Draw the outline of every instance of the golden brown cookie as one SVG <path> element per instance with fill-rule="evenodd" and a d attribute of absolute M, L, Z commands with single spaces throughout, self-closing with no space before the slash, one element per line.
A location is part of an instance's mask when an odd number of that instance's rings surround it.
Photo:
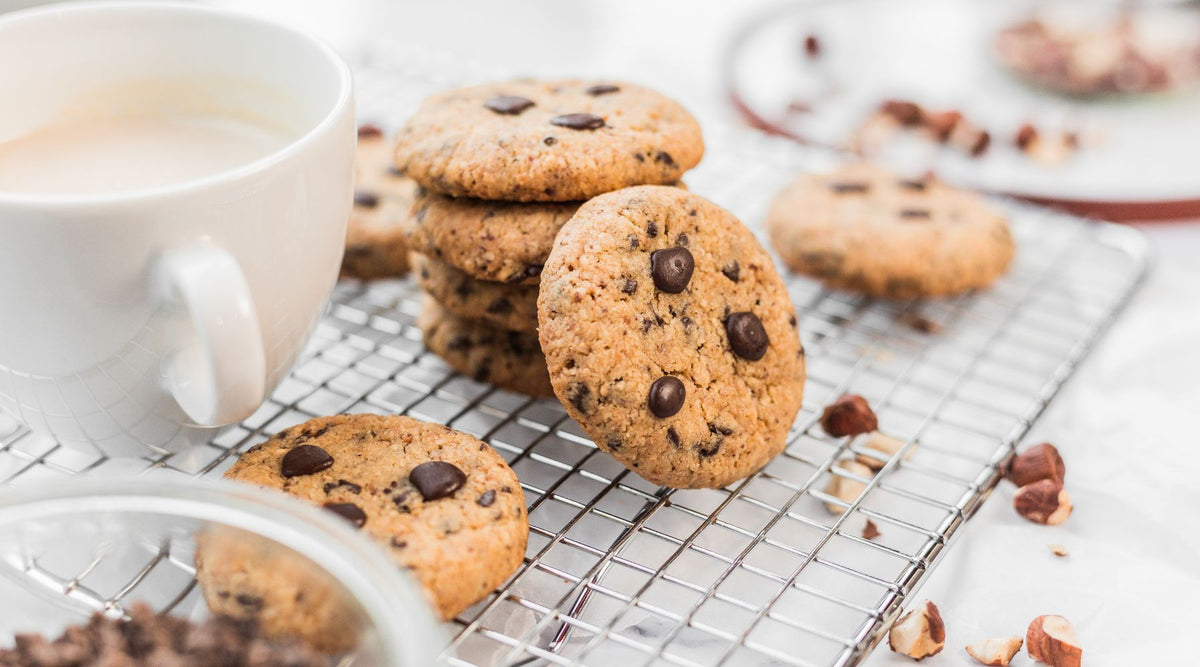
<path fill-rule="evenodd" d="M 847 165 L 826 174 L 803 174 L 777 196 L 768 213 L 766 224 L 774 248 L 791 270 L 816 277 L 830 286 L 875 296 L 899 299 L 950 295 L 988 286 L 1007 270 L 1015 250 L 1007 219 L 991 210 L 981 196 L 951 187 L 933 179 L 905 179 L 879 167 L 861 163 Z"/>
<path fill-rule="evenodd" d="M 385 547 L 398 564 L 408 569 L 424 588 L 439 616 L 448 620 L 488 594 L 522 563 L 529 528 L 523 493 L 512 470 L 491 447 L 469 435 L 442 426 L 405 417 L 361 414 L 317 418 L 290 428 L 245 452 L 226 474 L 228 478 L 281 490 L 335 512 Z M 267 627 L 285 627 L 292 633 L 308 634 L 316 628 L 306 619 L 331 616 L 322 606 L 324 597 L 300 596 L 288 573 L 275 568 L 276 560 L 258 558 L 239 541 L 204 542 L 197 552 L 198 580 L 212 610 L 240 617 L 255 616 Z M 338 637 L 318 639 L 324 645 L 337 644 Z"/>
<path fill-rule="evenodd" d="M 354 201 L 347 227 L 346 247 L 341 270 L 341 275 L 365 280 L 404 276 L 409 270 L 406 225 L 417 190 L 416 184 L 396 169 L 392 160 L 390 146 L 379 128 L 369 125 L 359 127 L 356 166 L 357 179 Z"/>
<path fill-rule="evenodd" d="M 736 217 L 701 197 L 673 187 L 645 186 L 620 190 L 592 199 L 561 229 L 542 275 L 539 299 L 539 334 L 556 396 L 599 447 L 652 483 L 683 488 L 723 486 L 754 472 L 781 451 L 802 400 L 804 360 L 792 304 L 767 252 Z"/>
<path fill-rule="evenodd" d="M 529 332 L 509 331 L 455 315 L 444 308 L 433 297 L 425 296 L 417 323 L 423 334 L 423 341 L 426 348 L 440 357 L 455 370 L 480 382 L 488 382 L 502 388 L 534 396 L 553 396 L 546 368 L 546 360 L 539 346 L 537 334 Z"/>
<path fill-rule="evenodd" d="M 396 136 L 396 165 L 429 190 L 458 197 L 513 201 L 579 201 L 629 185 L 674 183 L 687 170 L 698 164 L 704 150 L 699 124 L 681 105 L 652 90 L 631 84 L 568 79 L 543 81 L 525 79 L 450 90 L 429 97 Z"/>
<path fill-rule="evenodd" d="M 445 309 L 458 316 L 479 321 L 500 329 L 535 333 L 537 325 L 537 301 L 538 289 L 537 285 L 509 284 L 484 281 L 476 279 L 445 262 L 429 258 L 419 253 L 412 253 L 411 260 L 418 282 L 424 291 L 438 301 Z"/>

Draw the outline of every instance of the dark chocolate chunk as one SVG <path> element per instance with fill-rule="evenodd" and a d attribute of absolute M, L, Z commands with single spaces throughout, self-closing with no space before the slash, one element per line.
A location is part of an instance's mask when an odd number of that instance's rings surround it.
<path fill-rule="evenodd" d="M 724 438 L 722 437 L 717 437 L 713 442 L 706 444 L 696 444 L 695 450 L 700 458 L 707 458 L 713 456 L 718 453 L 723 442 Z"/>
<path fill-rule="evenodd" d="M 674 294 L 682 292 L 687 286 L 692 276 L 694 269 L 694 260 L 692 254 L 684 247 L 674 247 L 656 251 L 651 254 L 651 273 L 655 286 L 661 291 Z"/>
<path fill-rule="evenodd" d="M 762 359 L 769 345 L 769 339 L 761 320 L 753 312 L 738 312 L 730 314 L 724 323 L 732 350 L 738 356 L 748 360 L 758 360 Z"/>
<path fill-rule="evenodd" d="M 677 378 L 670 376 L 664 376 L 655 381 L 651 386 L 648 401 L 650 411 L 657 417 L 666 418 L 674 415 L 680 411 L 686 396 L 686 390 L 684 384 Z"/>
<path fill-rule="evenodd" d="M 931 215 L 930 211 L 926 209 L 903 209 L 898 213 L 902 219 L 929 219 Z"/>
<path fill-rule="evenodd" d="M 664 164 L 670 167 L 674 167 L 677 166 L 672 156 L 668 153 L 664 151 L 658 151 L 655 156 L 655 163 Z"/>
<path fill-rule="evenodd" d="M 361 527 L 366 523 L 367 517 L 364 511 L 356 505 L 352 503 L 325 503 L 324 508 L 342 517 L 357 527 Z"/>
<path fill-rule="evenodd" d="M 856 182 L 837 182 L 829 184 L 829 188 L 836 193 L 840 194 L 855 193 L 864 193 L 869 191 L 870 187 L 868 183 Z"/>
<path fill-rule="evenodd" d="M 721 270 L 722 274 L 730 280 L 734 282 L 738 282 L 740 277 L 740 265 L 736 260 L 723 266 Z"/>
<path fill-rule="evenodd" d="M 354 205 L 365 208 L 376 208 L 379 203 L 379 197 L 375 193 L 362 190 L 356 190 L 354 194 Z"/>
<path fill-rule="evenodd" d="M 547 146 L 552 146 L 557 143 L 557 139 L 552 136 L 548 136 L 543 139 L 543 143 Z"/>
<path fill-rule="evenodd" d="M 309 475 L 322 471 L 333 465 L 334 460 L 325 449 L 312 445 L 300 445 L 287 452 L 282 459 L 282 475 L 288 478 Z"/>
<path fill-rule="evenodd" d="M 358 138 L 370 138 L 383 136 L 383 131 L 378 125 L 367 123 L 358 127 L 357 134 Z"/>
<path fill-rule="evenodd" d="M 677 449 L 680 445 L 680 437 L 678 433 L 673 426 L 667 429 L 667 438 L 672 445 Z"/>
<path fill-rule="evenodd" d="M 464 485 L 467 479 L 465 473 L 453 464 L 441 461 L 430 461 L 417 466 L 409 473 L 409 480 L 417 489 L 426 501 L 430 501 L 448 497 Z"/>
<path fill-rule="evenodd" d="M 657 237 L 658 233 L 658 225 L 652 221 L 647 224 L 647 235 L 652 238 Z"/>
<path fill-rule="evenodd" d="M 496 493 L 494 490 L 488 490 L 479 496 L 476 502 L 479 506 L 488 507 L 492 505 L 495 501 Z"/>
<path fill-rule="evenodd" d="M 632 294 L 636 292 L 638 285 L 637 281 L 629 278 L 626 278 L 621 288 L 621 291 L 626 294 Z"/>
<path fill-rule="evenodd" d="M 690 239 L 686 233 L 682 233 L 677 236 L 675 244 L 676 246 L 685 247 L 689 246 L 690 242 Z"/>
<path fill-rule="evenodd" d="M 594 130 L 605 126 L 605 122 L 602 117 L 587 113 L 572 113 L 553 117 L 550 121 L 553 125 L 579 130 Z"/>
<path fill-rule="evenodd" d="M 362 488 L 360 485 L 340 478 L 337 482 L 326 483 L 323 488 L 324 492 L 328 495 L 334 490 L 345 487 L 349 492 L 357 494 L 361 492 Z"/>
<path fill-rule="evenodd" d="M 484 104 L 485 107 L 498 114 L 505 115 L 517 115 L 530 107 L 534 106 L 534 102 L 524 97 L 514 96 L 502 95 L 488 99 Z"/>
<path fill-rule="evenodd" d="M 585 415 L 589 414 L 594 406 L 590 400 L 591 396 L 591 391 L 587 384 L 579 382 L 571 384 L 568 388 L 568 398 L 571 404 L 581 413 Z"/>
<path fill-rule="evenodd" d="M 587 88 L 585 92 L 589 95 L 594 96 L 599 96 L 617 92 L 621 89 L 618 86 L 609 84 L 598 84 Z"/>
<path fill-rule="evenodd" d="M 497 315 L 508 314 L 513 311 L 513 305 L 510 300 L 504 297 L 499 297 L 486 307 L 486 312 Z"/>
<path fill-rule="evenodd" d="M 901 180 L 897 181 L 897 185 L 902 188 L 915 191 L 925 191 L 929 183 L 925 180 Z"/>
<path fill-rule="evenodd" d="M 247 609 L 254 610 L 261 610 L 264 604 L 263 598 L 248 594 L 243 593 L 235 596 L 235 601 L 241 606 Z"/>

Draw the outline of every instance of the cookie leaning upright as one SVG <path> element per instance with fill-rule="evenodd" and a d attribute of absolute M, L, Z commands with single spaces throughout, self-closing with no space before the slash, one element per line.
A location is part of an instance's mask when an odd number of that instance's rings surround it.
<path fill-rule="evenodd" d="M 673 187 L 647 186 L 630 188 L 603 195 L 585 203 L 560 232 L 543 271 L 539 297 L 539 334 L 555 393 L 598 446 L 653 483 L 676 487 L 718 487 L 751 474 L 784 448 L 787 433 L 801 404 L 805 364 L 792 304 L 768 254 L 745 226 L 727 211 L 694 194 Z"/>
<path fill-rule="evenodd" d="M 871 295 L 897 299 L 951 295 L 988 286 L 1007 270 L 1015 250 L 1007 219 L 991 210 L 981 196 L 945 185 L 935 179 L 907 179 L 869 164 L 851 164 L 826 174 L 803 174 L 777 196 L 765 221 L 774 248 L 791 270 L 816 277 L 830 286 Z"/>
<path fill-rule="evenodd" d="M 631 185 L 672 183 L 700 161 L 704 149 L 699 124 L 681 105 L 652 90 L 626 83 L 606 84 L 571 79 L 551 81 L 520 80 L 456 89 L 437 94 L 427 99 L 396 137 L 395 165 L 428 189 L 453 196 L 512 201 L 577 201 Z"/>
<path fill-rule="evenodd" d="M 410 571 L 423 586 L 439 616 L 447 620 L 486 595 L 511 574 L 523 561 L 529 528 L 522 491 L 514 472 L 490 446 L 463 432 L 406 417 L 359 414 L 317 418 L 288 429 L 243 453 L 225 477 L 279 490 L 324 507 L 346 519 L 389 551 L 393 560 Z M 337 646 L 338 637 L 313 637 L 321 628 L 303 624 L 309 619 L 338 617 L 312 607 L 317 601 L 302 602 L 289 585 L 279 587 L 272 563 L 238 558 L 240 545 L 226 541 L 206 542 L 197 552 L 197 577 L 211 609 L 240 618 L 256 617 L 271 634 L 302 634 L 318 645 Z"/>

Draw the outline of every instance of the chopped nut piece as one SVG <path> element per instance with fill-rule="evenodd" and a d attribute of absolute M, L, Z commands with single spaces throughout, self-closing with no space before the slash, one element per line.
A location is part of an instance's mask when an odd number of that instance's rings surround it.
<path fill-rule="evenodd" d="M 1023 644 L 1022 638 L 1014 636 L 1011 637 L 988 639 L 970 644 L 965 647 L 966 652 L 974 659 L 982 664 L 992 666 L 1007 666 Z"/>
<path fill-rule="evenodd" d="M 1069 556 L 1069 551 L 1063 545 L 1059 544 L 1050 544 L 1049 547 L 1052 553 L 1056 556 L 1060 557 L 1064 557 Z"/>
<path fill-rule="evenodd" d="M 833 474 L 823 490 L 828 494 L 846 502 L 851 503 L 856 500 L 866 487 L 866 483 L 851 478 Z M 833 468 L 864 478 L 870 478 L 874 472 L 866 466 L 851 459 L 843 459 L 834 464 Z M 845 508 L 837 504 L 826 502 L 825 506 L 832 514 L 842 514 Z"/>
<path fill-rule="evenodd" d="M 881 534 L 876 524 L 869 519 L 867 519 L 861 534 L 864 539 L 873 540 Z"/>
<path fill-rule="evenodd" d="M 1032 659 L 1052 667 L 1080 667 L 1082 650 L 1076 638 L 1074 630 L 1068 620 L 1061 616 L 1053 615 L 1043 615 L 1034 619 L 1028 627 L 1026 638 L 1026 649 Z"/>
<path fill-rule="evenodd" d="M 881 470 L 891 458 L 906 444 L 900 440 L 874 430 L 868 435 L 864 444 L 869 451 L 858 452 L 855 456 L 856 461 L 876 471 Z M 915 450 L 915 445 L 904 454 L 904 460 L 910 459 Z"/>
<path fill-rule="evenodd" d="M 923 119 L 923 123 L 925 127 L 936 140 L 944 143 L 949 139 L 955 128 L 963 119 L 962 114 L 957 111 L 951 110 L 942 112 L 935 112 L 925 111 Z"/>
<path fill-rule="evenodd" d="M 889 633 L 889 645 L 892 650 L 918 660 L 937 654 L 943 649 L 945 641 L 945 627 L 937 607 L 931 601 L 926 601 L 904 614 L 893 626 Z"/>
<path fill-rule="evenodd" d="M 886 100 L 881 104 L 880 109 L 883 113 L 892 117 L 903 125 L 910 126 L 914 126 L 918 125 L 922 122 L 923 114 L 922 108 L 918 105 L 910 101 L 902 100 Z"/>
<path fill-rule="evenodd" d="M 1065 479 L 1065 464 L 1057 449 L 1049 443 L 1042 443 L 1028 448 L 1016 456 L 1011 463 L 1006 473 L 1005 477 L 1020 487 L 1045 479 L 1051 480 L 1062 486 Z"/>
<path fill-rule="evenodd" d="M 874 431 L 879 427 L 877 417 L 867 402 L 862 396 L 854 394 L 845 394 L 825 408 L 821 418 L 821 424 L 826 433 L 834 437 L 851 436 Z"/>
<path fill-rule="evenodd" d="M 1049 525 L 1056 525 L 1065 521 L 1073 509 L 1066 491 L 1054 480 L 1044 479 L 1019 488 L 1013 498 L 1014 507 L 1018 514 L 1032 522 Z"/>
<path fill-rule="evenodd" d="M 1026 123 L 1019 128 L 1014 138 L 1014 145 L 1021 150 L 1026 150 L 1032 142 L 1038 138 L 1038 133 L 1036 129 L 1033 125 Z"/>

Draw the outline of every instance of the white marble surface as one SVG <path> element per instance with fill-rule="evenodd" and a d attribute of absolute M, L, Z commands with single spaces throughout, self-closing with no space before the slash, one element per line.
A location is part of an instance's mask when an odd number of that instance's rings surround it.
<path fill-rule="evenodd" d="M 1034 428 L 1029 442 L 1050 439 L 1061 449 L 1068 465 L 1067 485 L 1076 506 L 1075 514 L 1061 527 L 1041 527 L 1022 521 L 1011 509 L 1012 487 L 1003 484 L 965 530 L 918 595 L 936 601 L 949 628 L 947 649 L 923 665 L 973 665 L 961 647 L 983 637 L 1021 634 L 1034 615 L 1060 613 L 1075 623 L 1088 665 L 1188 664 L 1200 595 L 1200 461 L 1193 451 L 1200 443 L 1195 424 L 1200 402 L 1200 221 L 1143 226 L 1158 254 L 1156 267 L 1135 301 Z M 594 74 L 635 79 L 661 88 L 696 108 L 723 109 L 716 71 L 724 41 L 739 19 L 770 1 L 662 3 L 622 0 L 473 2 L 461 0 L 394 3 L 368 0 L 221 0 L 225 4 L 265 13 L 320 33 L 341 49 L 351 49 L 364 38 L 413 43 L 531 75 Z M 868 665 L 912 664 L 881 647 L 867 660 Z M 1066 545 L 1072 555 L 1057 559 L 1047 548 L 1052 542 Z M 1013 664 L 1031 664 L 1023 652 Z"/>

